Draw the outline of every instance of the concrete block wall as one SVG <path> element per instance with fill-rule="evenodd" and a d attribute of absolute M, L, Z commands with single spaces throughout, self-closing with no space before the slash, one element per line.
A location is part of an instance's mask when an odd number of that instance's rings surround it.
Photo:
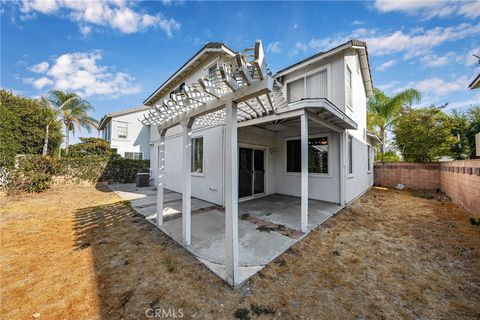
<path fill-rule="evenodd" d="M 436 190 L 440 189 L 439 163 L 419 163 L 397 162 L 374 162 L 374 184 L 378 186 L 393 187 L 399 183 L 403 184 L 408 188 L 418 190 Z"/>
<path fill-rule="evenodd" d="M 480 218 L 480 160 L 466 160 L 437 163 L 415 163 L 393 162 L 376 162 L 374 165 L 374 184 L 378 186 L 393 187 L 398 183 L 402 183 L 408 188 L 416 190 L 441 190 L 455 203 L 460 205 L 476 216 Z"/>
<path fill-rule="evenodd" d="M 480 160 L 466 160 L 462 161 L 456 161 L 441 163 L 439 172 L 441 189 L 453 202 L 460 205 L 478 217 L 480 217 Z"/>

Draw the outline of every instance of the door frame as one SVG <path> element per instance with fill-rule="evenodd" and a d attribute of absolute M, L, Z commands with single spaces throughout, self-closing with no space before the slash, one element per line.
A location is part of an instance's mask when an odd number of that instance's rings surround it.
<path fill-rule="evenodd" d="M 267 149 L 268 151 L 268 147 L 263 145 L 259 145 L 243 143 L 238 143 L 238 156 L 240 153 L 240 148 L 244 148 L 248 149 L 259 150 L 264 151 L 264 191 L 263 193 L 253 194 L 252 196 L 248 196 L 240 198 L 238 198 L 238 201 L 241 202 L 251 200 L 257 198 L 263 197 L 267 195 L 267 171 L 267 166 L 268 160 L 267 158 L 268 154 Z M 254 182 L 253 180 L 252 183 L 252 187 L 253 189 Z"/>

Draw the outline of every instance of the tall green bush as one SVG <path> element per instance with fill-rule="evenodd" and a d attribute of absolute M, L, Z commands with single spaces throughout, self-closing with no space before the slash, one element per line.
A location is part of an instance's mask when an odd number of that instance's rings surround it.
<path fill-rule="evenodd" d="M 15 168 L 7 184 L 7 191 L 11 194 L 22 192 L 41 192 L 47 190 L 51 184 L 53 176 L 60 172 L 60 165 L 57 159 L 49 156 L 33 155 L 19 156 L 17 159 Z"/>
<path fill-rule="evenodd" d="M 72 158 L 93 157 L 110 157 L 112 153 L 110 148 L 110 144 L 106 140 L 99 138 L 80 138 L 80 142 L 76 144 L 70 145 L 69 150 L 68 157 Z"/>
<path fill-rule="evenodd" d="M 48 153 L 53 154 L 57 151 L 62 141 L 62 133 L 59 121 L 52 121 L 52 114 L 45 110 L 45 105 L 42 101 L 21 96 L 0 88 L 0 166 L 10 168 L 14 165 L 16 154 L 42 154 L 44 142 L 46 135 L 47 123 L 49 126 L 49 144 Z"/>

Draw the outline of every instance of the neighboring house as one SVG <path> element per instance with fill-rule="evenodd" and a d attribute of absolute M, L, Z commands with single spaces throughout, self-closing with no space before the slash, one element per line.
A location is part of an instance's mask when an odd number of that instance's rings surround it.
<path fill-rule="evenodd" d="M 139 120 L 144 119 L 144 115 L 148 113 L 149 107 L 147 106 L 141 106 L 139 107 L 123 110 L 106 114 L 101 120 L 99 126 L 99 131 L 101 131 L 102 138 L 106 140 L 110 143 L 112 149 L 118 154 L 123 157 L 131 159 L 150 159 L 150 127 L 142 125 Z"/>
<path fill-rule="evenodd" d="M 325 52 L 319 53 L 281 70 L 274 75 L 267 68 L 261 42 L 239 53 L 220 43 L 208 43 L 145 100 L 144 104 L 151 107 L 150 113 L 142 123 L 150 126 L 151 172 L 158 187 L 157 224 L 163 224 L 163 187 L 183 193 L 183 242 L 189 246 L 191 237 L 191 220 L 190 195 L 225 207 L 227 251 L 226 262 L 227 282 L 237 284 L 238 249 L 237 202 L 275 193 L 301 197 L 301 231 L 306 233 L 308 224 L 308 198 L 345 205 L 364 193 L 373 185 L 373 144 L 379 140 L 366 129 L 366 99 L 373 94 L 373 89 L 366 43 L 358 40 L 352 40 Z"/>
<path fill-rule="evenodd" d="M 479 89 L 480 87 L 480 72 L 475 78 L 469 85 L 469 88 L 473 90 L 474 89 Z"/>

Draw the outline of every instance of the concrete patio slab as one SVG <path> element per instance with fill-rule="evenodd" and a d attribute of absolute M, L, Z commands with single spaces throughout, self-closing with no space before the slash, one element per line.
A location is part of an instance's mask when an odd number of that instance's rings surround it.
<path fill-rule="evenodd" d="M 239 237 L 239 278 L 242 283 L 256 273 L 295 243 L 303 238 L 306 234 L 298 238 L 292 238 L 274 230 L 264 230 L 251 221 L 264 221 L 293 229 L 300 230 L 300 198 L 291 196 L 275 194 L 239 203 L 239 218 L 245 213 L 256 219 L 238 220 Z M 192 232 L 191 245 L 185 247 L 182 240 L 182 223 L 181 214 L 182 200 L 181 194 L 168 190 L 164 190 L 164 223 L 159 229 L 183 246 L 211 270 L 223 279 L 226 278 L 225 258 L 226 252 L 225 229 L 225 214 L 223 208 L 203 200 L 192 198 Z M 116 184 L 109 187 L 123 199 L 131 201 L 132 207 L 154 225 L 156 222 L 156 187 L 136 188 L 134 184 Z M 343 207 L 339 205 L 309 199 L 309 231 L 325 221 Z"/>

